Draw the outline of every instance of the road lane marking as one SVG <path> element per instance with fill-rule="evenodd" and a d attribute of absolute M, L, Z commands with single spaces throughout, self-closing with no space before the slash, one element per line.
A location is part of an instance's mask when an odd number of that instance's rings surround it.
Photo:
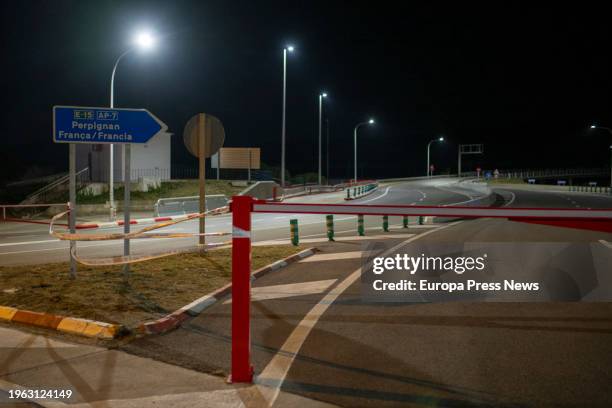
<path fill-rule="evenodd" d="M 300 263 L 309 262 L 315 262 L 333 260 L 351 259 L 358 258 L 362 257 L 362 251 L 347 251 L 349 252 L 330 253 L 316 254 L 309 257 L 303 259 L 299 261 Z"/>
<path fill-rule="evenodd" d="M 612 243 L 610 243 L 602 239 L 603 240 L 599 240 L 600 243 L 610 249 L 612 249 Z"/>
<path fill-rule="evenodd" d="M 392 186 L 390 186 L 386 188 L 385 192 L 381 195 L 371 199 L 363 201 L 359 201 L 359 204 L 365 203 L 380 199 L 381 198 L 387 195 L 391 187 Z"/>
<path fill-rule="evenodd" d="M 60 240 L 58 239 L 51 239 L 53 240 L 48 240 L 30 241 L 16 242 L 12 242 L 0 244 L 0 247 L 10 246 L 14 246 L 32 244 L 39 244 L 55 242 L 60 242 Z"/>
<path fill-rule="evenodd" d="M 251 290 L 251 302 L 257 301 L 277 299 L 299 296 L 319 294 L 324 292 L 338 280 L 336 279 L 328 279 L 330 280 L 325 280 L 276 285 L 257 287 L 253 287 Z M 232 302 L 231 298 L 222 303 L 224 304 L 228 304 Z"/>
<path fill-rule="evenodd" d="M 295 358 L 309 334 L 320 318 L 342 293 L 360 278 L 361 272 L 361 266 L 334 287 L 309 311 L 291 333 L 287 339 L 260 374 L 255 379 L 256 387 L 270 407 L 274 405 L 284 381 Z M 381 256 L 388 256 L 408 244 L 432 233 L 458 224 L 463 221 L 459 221 L 423 233 L 410 238 L 384 252 Z"/>

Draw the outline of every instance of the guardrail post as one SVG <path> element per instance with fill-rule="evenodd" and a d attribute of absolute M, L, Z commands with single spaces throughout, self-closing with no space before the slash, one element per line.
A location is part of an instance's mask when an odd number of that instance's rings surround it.
<path fill-rule="evenodd" d="M 299 244 L 298 220 L 296 219 L 291 219 L 290 222 L 290 227 L 291 241 L 294 246 L 298 246 Z"/>
<path fill-rule="evenodd" d="M 408 216 L 403 216 L 403 228 L 408 228 L 409 220 Z"/>
<path fill-rule="evenodd" d="M 362 215 L 358 215 L 358 232 L 359 236 L 363 236 L 365 235 L 364 222 L 364 216 Z"/>
<path fill-rule="evenodd" d="M 249 196 L 234 196 L 231 203 L 232 219 L 232 326 L 231 336 L 232 348 L 230 382 L 236 383 L 241 382 L 251 383 L 253 376 L 253 369 L 250 359 L 250 305 L 251 275 L 251 213 L 253 206 L 253 199 Z"/>
<path fill-rule="evenodd" d="M 334 232 L 333 215 L 328 215 L 326 216 L 327 236 L 329 241 L 334 241 Z"/>
<path fill-rule="evenodd" d="M 383 218 L 383 231 L 388 233 L 389 229 L 388 215 L 384 215 Z"/>

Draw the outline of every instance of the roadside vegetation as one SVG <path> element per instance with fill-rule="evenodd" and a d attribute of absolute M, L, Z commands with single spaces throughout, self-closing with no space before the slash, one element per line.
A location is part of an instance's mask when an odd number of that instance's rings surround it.
<path fill-rule="evenodd" d="M 106 267 L 88 267 L 79 265 L 76 280 L 69 279 L 69 263 L 63 263 L 17 266 L 0 266 L 0 305 L 40 312 L 91 319 L 111 323 L 119 323 L 130 326 L 167 314 L 231 282 L 231 249 L 210 250 L 204 254 L 194 253 L 176 255 L 131 265 L 132 274 L 128 284 L 123 283 L 122 266 Z M 252 247 L 252 270 L 257 269 L 298 252 L 303 248 L 286 245 L 270 247 Z"/>
<path fill-rule="evenodd" d="M 143 192 L 135 191 L 132 187 L 131 196 L 131 200 L 154 201 L 160 198 L 195 196 L 199 195 L 199 180 L 185 180 L 183 181 L 162 182 L 159 188 Z M 228 198 L 244 190 L 246 186 L 232 186 L 231 182 L 223 180 L 206 180 L 206 195 L 221 194 L 226 195 Z M 108 192 L 98 195 L 79 193 L 77 199 L 77 203 L 82 204 L 105 204 L 108 200 Z M 124 193 L 124 187 L 114 188 L 115 194 L 115 200 L 122 201 Z"/>

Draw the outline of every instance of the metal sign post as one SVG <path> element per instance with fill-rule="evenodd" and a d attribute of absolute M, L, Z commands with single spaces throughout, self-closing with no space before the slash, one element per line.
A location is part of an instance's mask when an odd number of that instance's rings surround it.
<path fill-rule="evenodd" d="M 223 126 L 219 119 L 211 115 L 200 113 L 195 115 L 189 120 L 185 126 L 183 137 L 184 143 L 188 151 L 199 160 L 199 192 L 200 196 L 199 207 L 200 213 L 206 212 L 205 189 L 205 168 L 206 158 L 210 157 L 220 149 L 224 142 L 225 138 L 225 134 Z M 205 239 L 205 217 L 201 217 L 199 221 L 199 229 L 200 235 L 198 241 L 204 251 Z"/>
<path fill-rule="evenodd" d="M 205 149 L 206 144 L 205 137 L 205 127 L 206 115 L 197 115 L 198 127 L 198 148 L 199 170 L 199 212 L 203 214 L 206 210 L 205 189 L 205 180 L 206 176 L 205 167 L 206 160 Z M 205 240 L 205 236 L 203 235 L 205 232 L 205 218 L 201 217 L 199 220 L 199 231 L 201 235 L 199 237 L 199 243 L 202 251 L 204 250 Z"/>
<path fill-rule="evenodd" d="M 69 146 L 69 207 L 70 211 L 69 216 L 69 229 L 72 234 L 76 233 L 76 145 L 72 143 Z M 72 255 L 72 254 L 76 252 L 76 241 L 72 240 L 70 242 L 70 279 L 75 279 L 77 270 L 76 261 Z"/>
<path fill-rule="evenodd" d="M 130 203 L 131 181 L 131 144 L 126 144 L 123 146 L 124 150 L 124 222 L 124 233 L 129 235 L 130 229 Z M 125 282 L 127 282 L 130 276 L 130 265 L 126 263 L 123 266 L 123 273 Z M 130 239 L 124 239 L 124 256 L 129 258 L 130 252 Z"/>

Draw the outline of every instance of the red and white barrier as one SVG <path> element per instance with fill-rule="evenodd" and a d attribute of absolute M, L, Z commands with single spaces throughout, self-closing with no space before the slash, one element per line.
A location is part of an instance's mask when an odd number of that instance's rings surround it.
<path fill-rule="evenodd" d="M 255 200 L 248 196 L 234 196 L 230 207 L 233 222 L 232 257 L 232 362 L 231 382 L 252 382 L 253 371 L 250 358 L 250 323 L 251 213 L 286 213 L 354 215 L 427 216 L 469 218 L 506 218 L 510 220 L 531 223 L 612 232 L 612 209 L 558 209 L 524 208 L 458 207 L 382 205 L 338 204 L 314 204 L 284 203 Z"/>
<path fill-rule="evenodd" d="M 147 224 L 166 221 L 185 219 L 198 215 L 198 213 L 193 213 L 191 214 L 180 215 L 174 216 L 168 216 L 149 218 L 136 219 L 130 220 L 130 225 L 139 224 Z M 78 229 L 86 229 L 109 228 L 123 226 L 125 221 L 112 221 L 110 222 L 93 222 L 77 224 L 75 228 Z"/>

